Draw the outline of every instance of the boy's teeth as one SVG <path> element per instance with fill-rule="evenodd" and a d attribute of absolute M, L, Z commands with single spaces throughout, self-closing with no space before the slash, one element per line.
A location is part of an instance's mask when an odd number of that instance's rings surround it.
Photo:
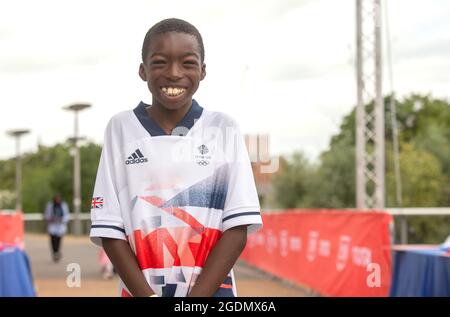
<path fill-rule="evenodd" d="M 161 89 L 166 95 L 175 96 L 179 95 L 185 91 L 185 89 L 184 88 L 168 87 L 162 87 Z"/>

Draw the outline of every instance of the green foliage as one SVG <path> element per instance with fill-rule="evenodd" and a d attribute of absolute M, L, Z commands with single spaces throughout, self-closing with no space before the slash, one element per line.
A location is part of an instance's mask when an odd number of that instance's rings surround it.
<path fill-rule="evenodd" d="M 409 230 L 408 239 L 408 243 L 415 244 L 425 243 L 430 244 L 440 244 L 449 236 L 450 228 L 450 216 L 412 216 L 407 218 Z"/>
<path fill-rule="evenodd" d="M 354 207 L 355 203 L 355 147 L 353 142 L 354 136 L 349 130 L 339 138 L 335 139 L 331 148 L 323 153 L 320 158 L 320 165 L 313 177 L 314 184 L 310 192 L 310 202 L 309 207 L 326 208 L 347 208 Z"/>
<path fill-rule="evenodd" d="M 46 204 L 57 192 L 72 206 L 73 196 L 73 157 L 70 153 L 70 145 L 66 144 L 58 144 L 51 147 L 43 147 L 42 145 L 36 153 L 30 153 L 23 155 L 22 161 L 23 171 L 23 185 L 22 183 L 23 206 L 24 212 L 43 212 Z M 80 147 L 81 173 L 82 212 L 89 211 L 93 188 L 97 169 L 101 151 L 101 147 L 93 143 L 89 143 Z M 0 178 L 2 181 L 0 185 L 0 191 L 5 190 L 10 192 L 14 192 L 15 187 L 15 159 L 0 161 Z M 0 208 L 13 208 L 10 203 L 3 205 Z"/>
<path fill-rule="evenodd" d="M 286 208 L 293 208 L 301 204 L 303 198 L 306 197 L 313 177 L 312 167 L 308 161 L 302 153 L 295 153 L 292 158 L 293 159 L 287 160 L 281 157 L 280 164 L 280 169 L 288 172 L 282 173 L 278 177 L 274 179 L 275 199 Z"/>
<path fill-rule="evenodd" d="M 396 100 L 399 135 L 403 207 L 431 207 L 450 206 L 450 105 L 447 100 L 434 99 L 428 95 L 413 94 L 400 101 Z M 329 148 L 321 154 L 318 165 L 308 164 L 301 153 L 296 153 L 291 159 L 283 158 L 286 163 L 276 177 L 274 183 L 274 191 L 278 208 L 306 207 L 311 208 L 347 208 L 355 207 L 355 111 L 354 110 L 343 118 L 339 133 L 331 138 Z M 443 240 L 450 232 L 450 220 L 437 221 L 432 217 L 415 217 L 410 222 L 412 240 L 432 243 Z M 386 206 L 396 206 L 394 166 L 392 144 L 392 131 L 389 107 L 391 95 L 384 98 L 386 118 L 385 122 L 386 140 Z"/>
<path fill-rule="evenodd" d="M 6 190 L 13 191 L 15 187 L 15 170 L 16 166 L 14 160 L 9 160 L 5 161 L 0 161 L 0 185 L 2 190 Z M 10 207 L 0 206 L 0 208 L 12 208 Z"/>
<path fill-rule="evenodd" d="M 442 192 L 445 182 L 445 178 L 442 172 L 440 161 L 432 154 L 426 150 L 414 148 L 411 144 L 403 144 L 400 155 L 400 167 L 402 182 L 402 194 L 403 206 L 412 207 L 432 207 L 439 206 L 442 198 Z M 395 181 L 393 173 L 388 173 L 387 180 L 391 188 L 395 186 L 394 181 Z M 394 194 L 394 189 L 387 194 Z"/>

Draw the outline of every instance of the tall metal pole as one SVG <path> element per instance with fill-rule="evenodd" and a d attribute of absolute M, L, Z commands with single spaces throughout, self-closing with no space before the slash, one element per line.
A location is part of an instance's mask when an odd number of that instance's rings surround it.
<path fill-rule="evenodd" d="M 81 207 L 81 165 L 79 148 L 78 143 L 80 139 L 79 134 L 79 119 L 78 121 L 79 112 L 90 107 L 90 104 L 75 104 L 63 108 L 63 109 L 73 111 L 74 113 L 74 135 L 72 139 L 73 141 L 74 160 L 73 169 L 73 203 L 74 213 L 73 232 L 76 236 L 81 234 L 81 223 L 80 219 Z"/>
<path fill-rule="evenodd" d="M 401 209 L 403 207 L 402 198 L 402 186 L 399 156 L 399 149 L 397 120 L 395 95 L 392 59 L 390 28 L 389 26 L 388 1 L 383 1 L 384 8 L 386 39 L 386 46 L 388 73 L 391 94 L 389 106 L 390 106 L 393 150 L 393 159 L 395 176 L 396 192 L 396 207 Z M 403 215 L 399 217 L 400 221 L 400 242 L 403 244 L 407 244 L 408 238 L 408 231 L 407 216 Z"/>
<path fill-rule="evenodd" d="M 366 206 L 365 201 L 365 178 L 364 174 L 365 168 L 365 158 L 364 160 L 365 144 L 364 137 L 365 115 L 363 95 L 363 75 L 362 42 L 362 6 L 361 1 L 357 0 L 356 3 L 356 41 L 357 45 L 356 58 L 357 92 L 356 123 L 356 207 L 363 210 Z"/>
<path fill-rule="evenodd" d="M 375 44 L 375 105 L 375 181 L 376 185 L 375 190 L 375 203 L 373 207 L 380 210 L 384 209 L 385 205 L 385 113 L 384 102 L 382 94 L 382 70 L 381 27 L 381 0 L 375 0 L 374 21 L 375 26 L 374 30 Z"/>
<path fill-rule="evenodd" d="M 22 211 L 22 189 L 21 191 L 22 185 L 22 174 L 21 163 L 20 142 L 20 138 L 19 136 L 15 138 L 16 140 L 16 208 L 15 206 L 16 211 Z"/>
<path fill-rule="evenodd" d="M 73 200 L 74 210 L 74 235 L 81 235 L 81 225 L 79 217 L 81 210 L 81 186 L 80 181 L 81 177 L 80 172 L 80 157 L 78 143 L 78 110 L 75 110 L 74 113 L 74 169 L 74 196 Z"/>
<path fill-rule="evenodd" d="M 21 136 L 30 132 L 29 130 L 25 130 L 21 129 L 22 130 L 12 130 L 7 132 L 7 134 L 15 138 L 16 156 L 16 163 L 15 184 L 15 188 L 16 202 L 15 207 L 16 211 L 22 211 L 22 164 L 21 160 L 20 141 Z"/>
<path fill-rule="evenodd" d="M 385 164 L 384 141 L 384 106 L 382 94 L 382 72 L 381 49 L 381 9 L 380 0 L 356 0 L 356 26 L 357 60 L 356 66 L 357 78 L 356 138 L 356 204 L 358 209 L 384 209 L 385 203 Z"/>

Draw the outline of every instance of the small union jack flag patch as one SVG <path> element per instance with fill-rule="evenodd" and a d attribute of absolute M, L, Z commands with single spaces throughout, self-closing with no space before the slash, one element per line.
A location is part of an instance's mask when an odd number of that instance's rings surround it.
<path fill-rule="evenodd" d="M 91 208 L 94 209 L 99 209 L 103 208 L 103 205 L 104 201 L 103 197 L 95 197 L 92 199 Z"/>

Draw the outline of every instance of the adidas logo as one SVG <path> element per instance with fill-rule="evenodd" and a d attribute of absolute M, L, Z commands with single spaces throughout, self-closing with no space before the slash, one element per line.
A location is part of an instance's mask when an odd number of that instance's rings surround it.
<path fill-rule="evenodd" d="M 148 162 L 148 159 L 144 157 L 144 156 L 139 149 L 136 149 L 128 158 L 125 162 L 126 165 L 142 163 Z"/>

